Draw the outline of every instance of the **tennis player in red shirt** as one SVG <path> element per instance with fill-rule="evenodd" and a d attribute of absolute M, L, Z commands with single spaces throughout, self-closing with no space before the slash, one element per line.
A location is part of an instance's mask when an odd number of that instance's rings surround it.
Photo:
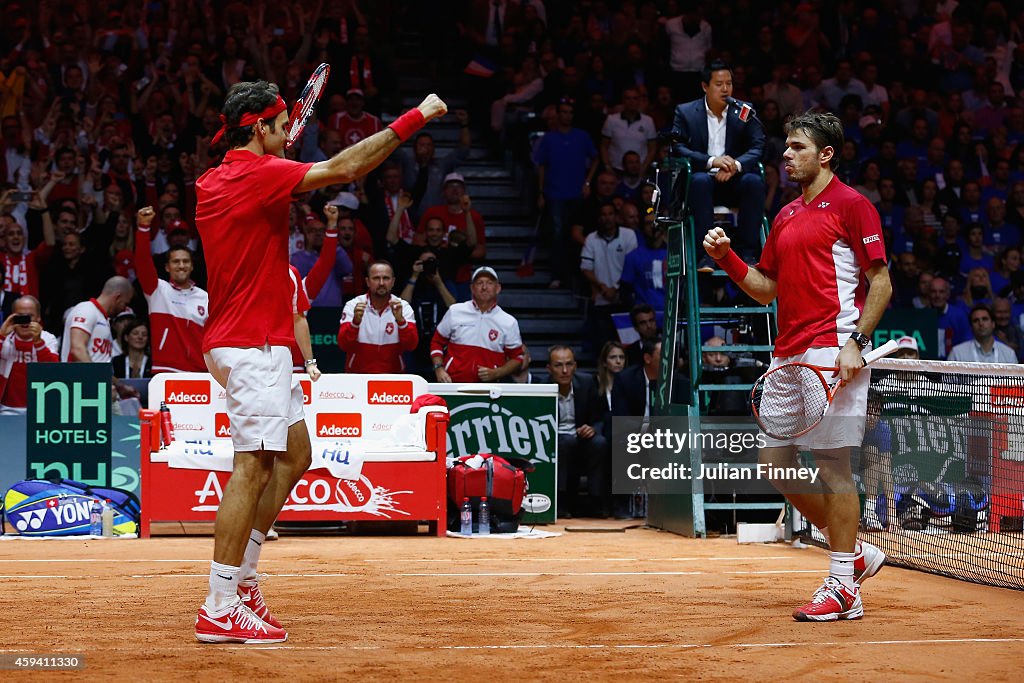
<path fill-rule="evenodd" d="M 227 409 L 235 454 L 233 473 L 224 490 L 217 517 L 208 596 L 196 618 L 195 634 L 201 642 L 269 643 L 285 641 L 288 635 L 267 608 L 256 580 L 256 566 L 264 537 L 291 491 L 311 463 L 311 447 L 303 415 L 301 387 L 292 374 L 289 346 L 294 336 L 288 261 L 288 211 L 294 195 L 354 180 L 375 168 L 394 150 L 430 120 L 446 113 L 446 104 L 434 94 L 386 128 L 320 163 L 300 163 L 283 158 L 289 115 L 276 85 L 260 81 L 237 83 L 228 92 L 221 117 L 223 126 L 213 142 L 224 136 L 230 148 L 221 165 L 206 172 L 196 183 L 196 223 L 207 255 L 210 310 L 202 346 L 208 369 L 226 391 Z"/>
<path fill-rule="evenodd" d="M 829 621 L 860 618 L 863 614 L 860 583 L 878 571 L 887 558 L 877 547 L 858 541 L 859 501 L 850 466 L 850 448 L 862 445 L 870 370 L 862 370 L 862 354 L 890 299 L 892 290 L 878 212 L 867 199 L 839 180 L 832 171 L 844 142 L 842 122 L 834 115 L 807 112 L 788 122 L 784 164 L 789 177 L 800 185 L 803 195 L 782 208 L 774 221 L 758 265 L 749 268 L 731 249 L 730 240 L 720 227 L 708 231 L 703 244 L 708 253 L 748 295 L 765 305 L 778 299 L 778 334 L 770 368 L 789 362 L 838 367 L 844 388 L 838 392 L 824 421 L 805 435 L 787 443 L 769 438 L 760 453 L 760 463 L 782 467 L 797 467 L 797 448 L 813 450 L 821 485 L 772 480 L 789 501 L 824 534 L 831 547 L 829 576 L 807 604 L 793 611 L 794 618 L 801 621 Z"/>

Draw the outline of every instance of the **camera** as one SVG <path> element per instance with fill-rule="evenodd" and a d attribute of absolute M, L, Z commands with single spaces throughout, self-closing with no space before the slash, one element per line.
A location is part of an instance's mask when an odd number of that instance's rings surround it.
<path fill-rule="evenodd" d="M 424 275 L 431 276 L 435 275 L 437 271 L 437 258 L 429 258 L 422 260 L 422 272 Z"/>
<path fill-rule="evenodd" d="M 33 192 L 27 192 L 17 191 L 19 192 L 14 192 L 9 195 L 10 201 L 17 202 L 27 202 L 32 200 Z"/>
<path fill-rule="evenodd" d="M 12 319 L 12 323 L 16 325 L 24 325 L 32 323 L 32 315 L 22 314 L 20 315 L 14 315 Z"/>

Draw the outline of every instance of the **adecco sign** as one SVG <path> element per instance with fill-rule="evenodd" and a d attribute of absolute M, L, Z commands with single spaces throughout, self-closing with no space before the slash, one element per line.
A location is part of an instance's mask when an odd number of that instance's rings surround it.
<path fill-rule="evenodd" d="M 357 413 L 319 413 L 316 417 L 316 434 L 318 438 L 360 437 L 362 433 L 362 416 Z"/>
<path fill-rule="evenodd" d="M 164 393 L 164 401 L 169 405 L 203 405 L 211 403 L 211 386 L 209 380 L 167 380 Z"/>
<path fill-rule="evenodd" d="M 413 400 L 413 387 L 411 381 L 376 381 L 372 380 L 367 383 L 368 404 L 373 405 L 410 405 Z"/>

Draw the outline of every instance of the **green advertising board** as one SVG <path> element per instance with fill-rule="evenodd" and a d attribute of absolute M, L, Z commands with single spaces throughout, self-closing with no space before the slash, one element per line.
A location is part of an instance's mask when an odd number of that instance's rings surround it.
<path fill-rule="evenodd" d="M 27 369 L 28 395 L 26 437 L 26 477 L 31 478 L 45 478 L 59 476 L 98 486 L 109 486 L 111 482 L 111 389 L 112 369 L 110 363 L 29 363 Z"/>
<path fill-rule="evenodd" d="M 481 453 L 489 453 L 507 457 L 527 459 L 534 465 L 535 471 L 528 474 L 529 497 L 522 520 L 524 524 L 543 524 L 556 522 L 557 468 L 557 385 L 481 384 L 468 385 L 430 384 L 430 392 L 443 397 L 447 403 L 450 415 L 448 434 L 448 457 L 456 457 Z"/>
<path fill-rule="evenodd" d="M 882 318 L 873 333 L 873 347 L 877 348 L 889 340 L 895 340 L 905 336 L 913 337 L 918 343 L 920 358 L 925 359 L 937 359 L 939 343 L 937 323 L 937 314 L 934 309 L 894 308 L 885 311 Z"/>

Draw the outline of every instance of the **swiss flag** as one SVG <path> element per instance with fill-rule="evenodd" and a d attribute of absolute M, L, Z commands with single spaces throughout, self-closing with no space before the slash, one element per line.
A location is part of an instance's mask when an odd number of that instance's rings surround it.
<path fill-rule="evenodd" d="M 55 498 L 50 498 L 52 499 L 48 499 L 46 504 L 48 508 L 54 508 L 58 507 L 58 500 Z"/>

